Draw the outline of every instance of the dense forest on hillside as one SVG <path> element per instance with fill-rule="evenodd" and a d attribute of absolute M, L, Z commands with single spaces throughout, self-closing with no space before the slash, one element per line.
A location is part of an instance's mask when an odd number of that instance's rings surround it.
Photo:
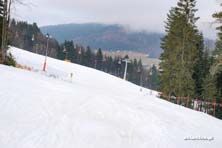
<path fill-rule="evenodd" d="M 162 51 L 160 47 L 161 38 L 163 37 L 163 34 L 159 33 L 155 33 L 143 31 L 132 31 L 120 25 L 113 25 L 97 24 L 90 23 L 86 24 L 71 24 L 61 25 L 49 26 L 41 27 L 41 30 L 45 33 L 49 33 L 53 35 L 59 42 L 63 42 L 66 40 L 72 40 L 85 46 L 90 45 L 90 48 L 91 47 L 95 49 L 100 48 L 108 50 L 125 50 L 138 51 L 143 52 L 150 55 L 151 58 L 158 58 Z"/>
<path fill-rule="evenodd" d="M 118 56 L 118 57 L 105 56 L 103 53 L 101 47 L 97 50 L 92 50 L 90 46 L 84 46 L 80 44 L 75 43 L 72 41 L 65 41 L 60 44 L 56 39 L 50 38 L 49 41 L 48 55 L 55 58 L 69 62 L 75 63 L 89 67 L 97 69 L 116 76 L 123 78 L 124 74 L 125 66 L 124 59 L 129 58 L 127 54 L 123 57 Z M 43 34 L 39 28 L 36 23 L 30 24 L 26 22 L 12 20 L 10 27 L 10 34 L 9 39 L 10 45 L 24 49 L 28 51 L 43 55 L 47 54 L 46 53 L 47 43 L 47 37 Z M 141 60 L 134 59 L 129 61 L 131 62 L 128 65 L 127 76 L 127 80 L 138 85 L 157 90 L 159 87 L 159 76 L 158 69 L 154 66 L 150 69 L 144 69 L 143 65 Z"/>
<path fill-rule="evenodd" d="M 107 50 L 122 50 L 139 51 L 149 55 L 152 58 L 159 58 L 162 51 L 160 47 L 161 41 L 165 34 L 156 32 L 138 31 L 134 31 L 126 28 L 126 27 L 119 25 L 109 25 L 101 24 L 90 23 L 86 24 L 69 24 L 50 26 L 41 27 L 40 29 L 45 33 L 50 33 L 54 37 L 61 43 L 67 40 L 72 40 L 76 43 L 80 43 L 81 45 L 88 46 L 88 45 L 94 49 L 101 48 Z M 210 39 L 205 38 L 206 45 L 210 50 L 214 49 L 214 41 Z"/>
<path fill-rule="evenodd" d="M 28 22 L 19 21 L 15 21 L 14 18 L 11 22 L 9 30 L 9 41 L 11 45 L 36 53 L 43 55 L 45 55 L 45 51 L 47 43 L 47 39 L 46 37 L 40 30 L 36 23 L 30 24 L 26 23 Z M 51 38 L 49 40 L 48 56 L 56 58 L 58 54 L 59 48 L 59 44 L 55 39 Z"/>

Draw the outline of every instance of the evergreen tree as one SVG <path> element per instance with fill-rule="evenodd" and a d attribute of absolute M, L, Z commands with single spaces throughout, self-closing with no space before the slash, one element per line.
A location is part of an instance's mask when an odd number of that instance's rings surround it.
<path fill-rule="evenodd" d="M 203 76 L 205 79 L 210 72 L 210 68 L 213 63 L 212 59 L 213 61 L 213 58 L 209 55 L 209 51 L 210 50 L 206 49 L 203 55 Z"/>
<path fill-rule="evenodd" d="M 218 94 L 219 97 L 222 97 L 222 83 L 221 85 L 222 79 L 222 25 L 218 27 L 217 26 L 218 34 L 218 38 L 216 44 L 215 52 L 214 53 L 216 56 L 216 60 L 212 68 L 213 74 L 216 78 L 215 79 L 217 80 L 216 83 Z M 222 12 L 218 12 L 218 13 L 213 14 L 213 16 L 216 20 L 216 22 L 221 23 L 222 21 Z"/>
<path fill-rule="evenodd" d="M 103 54 L 101 49 L 100 47 L 96 54 L 96 58 L 97 66 L 96 68 L 99 70 L 102 70 L 103 58 Z"/>
<path fill-rule="evenodd" d="M 47 44 L 47 37 L 41 32 L 36 23 L 30 24 L 26 23 L 28 22 L 19 21 L 15 21 L 14 18 L 11 22 L 9 29 L 9 33 L 8 38 L 10 45 L 27 50 L 28 51 L 40 54 L 45 55 L 46 48 Z M 58 43 L 55 39 L 51 38 L 49 40 L 48 56 L 53 57 L 60 58 L 58 59 L 62 58 L 60 57 L 63 50 L 63 47 L 61 47 L 61 50 Z"/>
<path fill-rule="evenodd" d="M 66 58 L 64 58 L 71 61 L 75 56 L 76 56 L 74 52 L 74 45 L 73 41 L 66 41 L 64 46 L 66 50 L 67 51 L 64 51 L 66 55 Z"/>
<path fill-rule="evenodd" d="M 203 87 L 204 75 L 204 64 L 208 64 L 203 62 L 205 62 L 204 59 L 204 41 L 203 36 L 201 33 L 199 36 L 199 42 L 197 44 L 197 57 L 196 62 L 194 68 L 194 72 L 193 77 L 195 81 L 195 91 L 196 97 L 200 98 L 204 96 L 202 96 L 203 91 Z"/>
<path fill-rule="evenodd" d="M 148 84 L 149 82 L 149 88 L 156 90 L 160 89 L 159 88 L 159 82 L 160 84 L 159 79 L 159 73 L 157 67 L 154 65 L 153 65 L 150 70 L 149 73 L 148 80 L 149 78 Z"/>
<path fill-rule="evenodd" d="M 161 46 L 164 51 L 161 57 L 161 61 L 160 67 L 162 72 L 161 75 L 161 89 L 163 93 L 169 94 L 174 93 L 179 96 L 190 96 L 194 95 L 195 91 L 194 86 L 195 82 L 192 77 L 194 72 L 194 67 L 197 56 L 197 51 L 198 33 L 197 27 L 195 26 L 195 22 L 199 19 L 195 16 L 196 8 L 195 10 L 196 0 L 179 0 L 176 7 L 171 9 L 168 15 L 167 21 L 165 26 L 167 35 L 163 38 Z"/>
<path fill-rule="evenodd" d="M 142 60 L 140 59 L 138 63 L 137 72 L 137 80 L 138 78 L 137 84 L 141 86 L 143 86 L 143 81 L 142 83 L 143 79 L 143 69 Z"/>
<path fill-rule="evenodd" d="M 131 81 L 134 83 L 139 85 L 140 84 L 138 78 L 138 73 L 140 76 L 139 72 L 140 73 L 138 66 L 138 62 L 137 59 L 134 59 L 132 64 L 133 66 L 133 72 L 131 80 L 132 79 Z"/>
<path fill-rule="evenodd" d="M 216 28 L 219 31 L 218 36 L 218 38 L 215 45 L 215 49 L 213 53 L 213 57 L 211 57 L 208 59 L 208 63 L 205 69 L 209 69 L 209 71 L 204 82 L 204 95 L 209 101 L 213 101 L 216 99 L 217 104 L 222 102 L 221 96 L 222 98 L 222 26 L 220 26 Z M 222 21 L 222 12 L 218 12 L 218 13 L 213 14 L 213 16 L 216 20 L 217 23 L 221 23 Z M 222 118 L 222 111 L 220 107 L 216 106 L 216 117 L 221 118 Z M 206 61 L 205 63 L 207 63 Z"/>
<path fill-rule="evenodd" d="M 85 59 L 84 57 L 85 61 L 84 65 L 89 67 L 93 67 L 93 56 L 91 50 L 89 46 L 87 46 L 87 49 L 85 55 Z"/>
<path fill-rule="evenodd" d="M 204 89 L 203 93 L 204 99 L 205 101 L 209 101 L 212 102 L 216 95 L 217 95 L 215 81 L 214 77 L 210 74 L 208 74 L 204 80 L 203 87 L 203 91 Z"/>
<path fill-rule="evenodd" d="M 216 43 L 216 47 L 214 53 L 214 54 L 218 54 L 217 55 L 222 53 L 222 25 L 216 28 L 219 32 L 218 34 L 218 38 Z M 221 23 L 222 21 L 222 12 L 217 12 L 219 13 L 214 13 L 213 16 L 216 20 L 217 23 Z"/>
<path fill-rule="evenodd" d="M 80 63 L 81 65 L 85 65 L 86 67 L 86 61 L 85 57 L 86 59 L 85 54 L 85 49 L 82 45 L 79 50 L 79 51 L 78 55 L 79 53 Z"/>
<path fill-rule="evenodd" d="M 112 74 L 114 62 L 112 57 L 110 56 L 106 59 L 108 59 L 107 62 L 107 72 L 111 74 Z M 117 75 L 116 74 L 116 76 L 117 76 Z"/>

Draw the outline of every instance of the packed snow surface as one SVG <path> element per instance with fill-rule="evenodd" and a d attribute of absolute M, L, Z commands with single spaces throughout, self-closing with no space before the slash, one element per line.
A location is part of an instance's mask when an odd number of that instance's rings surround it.
<path fill-rule="evenodd" d="M 12 47 L 10 50 L 19 64 L 28 66 L 33 68 L 33 72 L 0 65 L 0 148 L 176 148 L 180 147 L 185 148 L 206 148 L 210 147 L 215 148 L 222 148 L 222 121 L 203 113 L 195 111 L 167 102 L 156 97 L 157 93 L 146 89 L 140 91 L 140 87 L 105 73 L 78 65 L 65 62 L 50 58 L 47 58 L 47 72 L 42 72 L 44 56 L 37 55 L 23 50 Z M 69 76 L 73 72 L 73 79 Z"/>

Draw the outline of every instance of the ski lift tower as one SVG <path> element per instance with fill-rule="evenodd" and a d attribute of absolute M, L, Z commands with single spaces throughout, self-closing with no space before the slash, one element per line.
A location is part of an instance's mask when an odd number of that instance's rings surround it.
<path fill-rule="evenodd" d="M 129 59 L 127 58 L 122 61 L 125 62 L 125 67 L 124 78 L 122 79 L 126 80 L 127 73 L 128 63 L 131 63 Z"/>

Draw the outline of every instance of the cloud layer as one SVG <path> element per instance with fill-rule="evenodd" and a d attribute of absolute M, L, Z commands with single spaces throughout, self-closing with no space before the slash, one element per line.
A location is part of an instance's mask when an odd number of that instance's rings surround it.
<path fill-rule="evenodd" d="M 72 23 L 84 23 L 88 22 L 109 23 L 116 23 L 126 25 L 133 29 L 141 29 L 145 30 L 152 31 L 164 32 L 164 22 L 166 19 L 166 15 L 172 6 L 176 6 L 177 0 L 116 0 L 76 0 L 31 0 L 32 5 L 28 6 L 16 6 L 16 11 L 14 11 L 14 17 L 15 17 L 21 20 L 26 20 L 30 22 L 37 22 L 40 26 L 47 25 L 57 24 Z M 213 0 L 198 0 L 197 6 L 199 10 L 197 15 L 201 17 L 201 20 L 199 20 L 198 25 L 204 32 L 204 34 L 210 37 L 215 37 L 215 32 L 213 28 L 210 28 L 209 23 L 213 21 L 211 15 L 215 12 L 220 9 L 218 2 Z"/>

